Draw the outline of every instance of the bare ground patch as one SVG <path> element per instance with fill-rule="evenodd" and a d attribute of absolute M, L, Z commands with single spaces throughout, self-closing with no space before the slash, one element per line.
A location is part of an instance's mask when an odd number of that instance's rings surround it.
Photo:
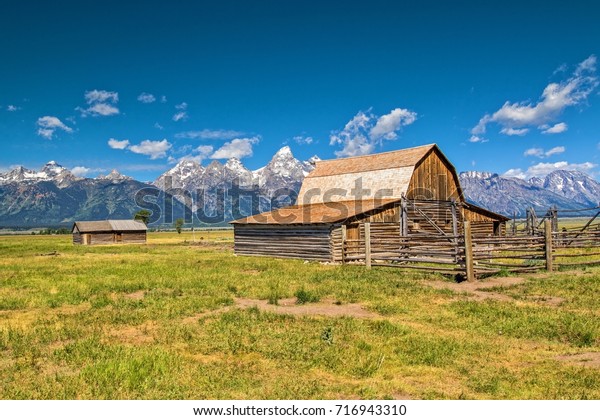
<path fill-rule="evenodd" d="M 155 323 L 151 322 L 147 322 L 137 326 L 125 326 L 118 328 L 112 329 L 108 332 L 108 336 L 112 339 L 115 339 L 124 343 L 137 345 L 142 344 L 152 343 L 154 340 L 152 333 L 157 327 Z"/>
<path fill-rule="evenodd" d="M 436 289 L 448 289 L 458 293 L 469 293 L 472 300 L 481 301 L 488 299 L 500 301 L 513 301 L 514 299 L 507 295 L 493 291 L 485 291 L 488 289 L 498 287 L 507 287 L 524 283 L 526 279 L 519 277 L 495 277 L 483 281 L 465 282 L 457 283 L 438 281 L 426 281 L 425 284 Z"/>
<path fill-rule="evenodd" d="M 133 300 L 142 300 L 145 296 L 145 292 L 142 290 L 140 290 L 135 292 L 127 294 L 124 295 L 125 298 Z"/>
<path fill-rule="evenodd" d="M 255 307 L 262 311 L 298 316 L 314 316 L 337 317 L 348 316 L 350 317 L 372 319 L 381 318 L 381 316 L 364 308 L 361 304 L 351 303 L 339 305 L 332 300 L 327 299 L 316 303 L 297 304 L 295 298 L 280 299 L 277 305 L 269 304 L 267 300 L 244 298 L 235 298 L 233 305 L 197 314 L 183 319 L 182 322 L 188 324 L 197 322 L 199 319 L 210 316 L 217 315 L 236 308 L 245 309 Z"/>
<path fill-rule="evenodd" d="M 587 352 L 583 353 L 557 356 L 556 359 L 562 362 L 575 365 L 600 369 L 600 352 Z"/>
<path fill-rule="evenodd" d="M 469 293 L 469 299 L 477 301 L 483 301 L 488 299 L 505 302 L 515 301 L 514 298 L 496 290 L 492 291 L 487 289 L 508 287 L 524 283 L 526 280 L 521 277 L 494 277 L 481 281 L 454 283 L 439 281 L 427 281 L 426 284 L 436 289 L 449 289 L 455 292 L 462 293 Z M 526 301 L 552 306 L 558 306 L 564 302 L 564 298 L 553 296 L 538 295 L 534 296 L 525 296 Z"/>
<path fill-rule="evenodd" d="M 235 301 L 235 306 L 241 308 L 258 307 L 260 310 L 269 311 L 281 314 L 287 314 L 299 316 L 307 316 L 314 315 L 332 317 L 348 316 L 358 318 L 381 318 L 378 314 L 368 311 L 359 304 L 353 303 L 338 305 L 332 300 L 326 300 L 316 303 L 297 304 L 295 298 L 280 299 L 277 305 L 268 304 L 267 300 L 252 299 L 246 298 L 237 298 Z"/>

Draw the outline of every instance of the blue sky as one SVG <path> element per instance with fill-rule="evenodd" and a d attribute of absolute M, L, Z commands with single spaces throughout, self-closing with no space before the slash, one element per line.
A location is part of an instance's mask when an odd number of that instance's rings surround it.
<path fill-rule="evenodd" d="M 330 158 L 385 151 L 436 142 L 459 170 L 480 170 L 524 176 L 542 175 L 556 168 L 584 170 L 598 179 L 600 147 L 600 91 L 596 59 L 600 54 L 600 5 L 594 2 L 507 1 L 499 2 L 404 2 L 400 1 L 334 2 L 304 1 L 240 2 L 165 1 L 11 2 L 3 5 L 0 22 L 0 172 L 18 164 L 35 169 L 52 159 L 86 177 L 115 168 L 140 180 L 151 180 L 186 156 L 208 163 L 213 158 L 239 157 L 250 170 L 262 166 L 282 145 L 290 145 L 297 158 L 305 159 L 313 155 Z"/>

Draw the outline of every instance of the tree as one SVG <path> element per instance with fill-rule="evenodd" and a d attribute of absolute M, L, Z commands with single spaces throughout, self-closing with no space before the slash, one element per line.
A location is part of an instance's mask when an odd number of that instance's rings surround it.
<path fill-rule="evenodd" d="M 134 220 L 137 220 L 143 222 L 147 226 L 151 215 L 151 211 L 144 209 L 141 210 L 134 214 Z"/>
<path fill-rule="evenodd" d="M 180 234 L 182 230 L 182 228 L 184 224 L 184 220 L 183 218 L 179 218 L 175 220 L 174 225 L 175 228 L 177 232 L 178 233 Z"/>

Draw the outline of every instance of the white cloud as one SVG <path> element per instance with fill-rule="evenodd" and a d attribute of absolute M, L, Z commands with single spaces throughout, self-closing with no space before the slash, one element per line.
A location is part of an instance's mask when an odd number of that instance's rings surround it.
<path fill-rule="evenodd" d="M 142 92 L 137 98 L 137 100 L 143 103 L 148 104 L 155 102 L 156 100 L 155 96 L 152 94 L 144 92 Z"/>
<path fill-rule="evenodd" d="M 293 139 L 297 144 L 306 145 L 311 145 L 314 141 L 313 137 L 309 136 L 294 136 Z"/>
<path fill-rule="evenodd" d="M 175 108 L 180 111 L 178 112 L 177 112 L 172 116 L 172 120 L 176 122 L 184 120 L 184 121 L 188 119 L 188 114 L 186 110 L 187 110 L 188 105 L 186 102 L 182 102 L 182 103 L 175 105 Z"/>
<path fill-rule="evenodd" d="M 64 124 L 59 118 L 52 116 L 39 117 L 36 123 L 38 127 L 37 134 L 47 139 L 52 139 L 55 131 L 60 130 L 64 131 L 68 133 L 72 133 L 73 129 Z"/>
<path fill-rule="evenodd" d="M 380 144 L 383 140 L 392 140 L 397 138 L 397 132 L 404 126 L 412 124 L 416 120 L 417 114 L 406 109 L 396 108 L 388 114 L 378 117 L 369 110 L 367 112 L 359 111 L 345 126 L 342 131 L 335 131 L 330 134 L 330 145 L 342 145 L 343 149 L 335 152 L 337 157 L 345 157 L 362 155 L 372 153 L 375 149 L 376 145 Z"/>
<path fill-rule="evenodd" d="M 231 130 L 225 130 L 219 129 L 215 130 L 207 129 L 202 129 L 204 130 L 182 132 L 175 134 L 175 138 L 194 139 L 224 140 L 231 139 L 243 135 L 244 133 L 239 131 Z"/>
<path fill-rule="evenodd" d="M 92 169 L 82 166 L 76 166 L 70 170 L 72 174 L 78 177 L 83 177 L 88 174 L 91 170 Z"/>
<path fill-rule="evenodd" d="M 557 146 L 547 151 L 543 151 L 545 150 L 541 148 L 532 148 L 528 149 L 524 152 L 524 156 L 535 156 L 539 158 L 549 157 L 550 156 L 563 153 L 566 149 L 565 147 L 561 146 Z"/>
<path fill-rule="evenodd" d="M 104 103 L 97 103 L 84 110 L 81 110 L 82 116 L 88 116 L 86 115 L 97 116 L 108 116 L 115 115 L 119 114 L 119 109 L 114 106 L 110 104 Z"/>
<path fill-rule="evenodd" d="M 172 145 L 166 139 L 158 141 L 148 140 L 143 140 L 140 144 L 136 145 L 132 145 L 127 148 L 135 153 L 150 156 L 150 159 L 162 158 L 166 156 L 166 152 L 171 149 Z"/>
<path fill-rule="evenodd" d="M 165 128 L 157 122 L 154 124 L 154 128 L 161 130 L 162 130 Z"/>
<path fill-rule="evenodd" d="M 540 126 L 542 127 L 539 127 L 543 129 L 542 133 L 545 134 L 556 134 L 564 132 L 568 130 L 568 127 L 566 123 L 562 122 L 560 122 L 550 127 L 546 128 L 548 126 Z"/>
<path fill-rule="evenodd" d="M 187 112 L 183 111 L 179 112 L 177 112 L 177 113 L 173 115 L 172 120 L 176 122 L 183 120 L 187 120 L 188 116 Z"/>
<path fill-rule="evenodd" d="M 552 172 L 558 170 L 576 171 L 588 173 L 598 165 L 592 162 L 576 163 L 569 163 L 565 161 L 559 161 L 561 162 L 547 163 L 539 163 L 530 167 L 525 170 L 518 168 L 509 169 L 503 176 L 514 177 L 526 179 L 533 177 L 543 177 Z"/>
<path fill-rule="evenodd" d="M 581 104 L 599 84 L 596 74 L 596 57 L 592 55 L 578 65 L 572 75 L 559 83 L 551 83 L 546 86 L 540 98 L 536 103 L 526 102 L 512 103 L 508 101 L 498 110 L 494 114 L 485 114 L 471 131 L 471 134 L 478 137 L 485 133 L 488 124 L 493 122 L 504 128 L 500 131 L 506 134 L 529 127 L 537 127 L 542 130 L 547 129 L 547 124 L 555 121 L 565 108 Z M 556 129 L 564 131 L 567 127 L 558 124 L 548 130 Z M 548 131 L 548 133 L 560 132 L 562 131 Z"/>
<path fill-rule="evenodd" d="M 199 163 L 206 159 L 212 154 L 214 149 L 213 146 L 207 145 L 202 145 L 194 149 L 194 153 L 189 155 L 184 156 L 178 160 L 190 160 L 195 161 Z M 175 161 L 177 159 L 172 159 Z"/>
<path fill-rule="evenodd" d="M 84 95 L 85 100 L 89 107 L 84 109 L 85 108 L 78 107 L 75 109 L 80 111 L 82 116 L 85 117 L 89 115 L 94 116 L 107 116 L 116 115 L 120 113 L 118 108 L 114 105 L 119 101 L 118 93 L 104 90 L 94 90 L 90 91 L 86 91 Z"/>
<path fill-rule="evenodd" d="M 161 104 L 162 103 L 166 103 L 167 101 L 167 97 L 164 95 L 162 95 L 160 99 Z"/>
<path fill-rule="evenodd" d="M 94 90 L 90 91 L 86 91 L 84 95 L 87 104 L 107 102 L 117 103 L 119 99 L 118 97 L 118 93 L 104 90 Z"/>
<path fill-rule="evenodd" d="M 13 105 L 8 105 L 6 109 L 10 112 L 14 112 L 22 109 L 23 108 Z"/>
<path fill-rule="evenodd" d="M 469 138 L 469 142 L 474 143 L 485 143 L 489 141 L 489 140 L 483 137 L 475 135 L 473 135 Z"/>
<path fill-rule="evenodd" d="M 253 152 L 253 145 L 258 143 L 260 141 L 259 137 L 253 137 L 249 138 L 237 138 L 227 142 L 212 154 L 210 158 L 217 159 L 228 159 L 234 157 L 240 159 L 245 157 L 252 156 Z"/>
<path fill-rule="evenodd" d="M 113 138 L 112 138 L 108 140 L 108 145 L 113 149 L 123 150 L 127 148 L 130 144 L 129 140 L 125 139 L 120 141 Z"/>
<path fill-rule="evenodd" d="M 563 153 L 566 149 L 565 147 L 561 146 L 557 146 L 547 151 L 545 154 L 546 157 L 554 155 Z"/>
<path fill-rule="evenodd" d="M 397 138 L 397 131 L 403 126 L 410 125 L 416 120 L 417 114 L 414 112 L 406 109 L 396 108 L 389 113 L 378 118 L 377 122 L 374 127 L 370 130 L 369 134 L 371 138 L 383 138 L 387 140 L 393 140 Z"/>
<path fill-rule="evenodd" d="M 521 129 L 507 128 L 503 128 L 500 132 L 503 134 L 510 136 L 522 136 L 528 133 L 530 129 L 526 128 Z"/>
<path fill-rule="evenodd" d="M 524 156 L 532 156 L 543 157 L 544 155 L 544 150 L 541 148 L 529 148 L 531 149 L 527 149 L 524 153 Z"/>

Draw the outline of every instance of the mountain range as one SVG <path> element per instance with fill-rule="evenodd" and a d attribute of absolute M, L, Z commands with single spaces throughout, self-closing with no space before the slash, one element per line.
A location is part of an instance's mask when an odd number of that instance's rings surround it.
<path fill-rule="evenodd" d="M 38 172 L 21 166 L 0 174 L 0 227 L 34 227 L 67 225 L 76 220 L 89 220 L 129 218 L 140 209 L 135 200 L 140 190 L 153 192 L 153 203 L 167 203 L 166 208 L 173 202 L 173 217 L 179 217 L 202 208 L 206 214 L 205 223 L 224 224 L 232 218 L 291 203 L 304 178 L 314 167 L 314 163 L 320 159 L 316 156 L 306 161 L 297 160 L 289 147 L 285 146 L 279 150 L 265 166 L 253 171 L 249 170 L 235 157 L 223 163 L 214 160 L 205 167 L 192 160 L 182 160 L 151 183 L 137 181 L 114 170 L 108 174 L 92 178 L 78 177 L 54 161 L 49 162 Z M 460 173 L 459 177 L 466 200 L 507 216 L 523 217 L 528 206 L 543 212 L 553 206 L 563 209 L 579 209 L 597 206 L 600 201 L 600 183 L 581 172 L 557 170 L 542 178 L 520 179 L 491 173 L 470 171 Z M 157 224 L 172 222 L 171 212 L 162 210 L 160 217 L 153 221 Z M 176 191 L 205 192 L 194 196 L 193 204 Z M 274 201 L 269 199 L 274 195 L 279 197 Z M 259 197 L 256 203 L 252 197 Z M 220 195 L 218 191 L 227 191 Z"/>

